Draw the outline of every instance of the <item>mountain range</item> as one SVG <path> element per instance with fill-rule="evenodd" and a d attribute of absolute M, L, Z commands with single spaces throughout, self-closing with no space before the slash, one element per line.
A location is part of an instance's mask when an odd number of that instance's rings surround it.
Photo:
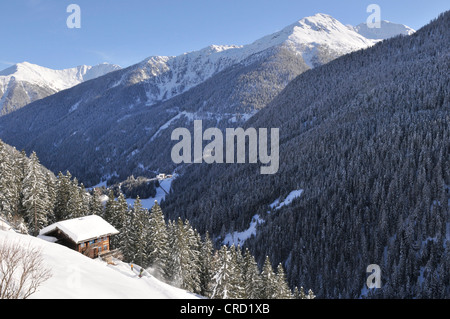
<path fill-rule="evenodd" d="M 450 222 L 450 128 L 449 71 L 450 65 L 450 12 L 445 12 L 415 33 L 407 27 L 384 23 L 391 31 L 371 32 L 363 25 L 355 27 L 345 26 L 330 16 L 321 14 L 305 18 L 275 33 L 244 46 L 213 46 L 176 57 L 151 57 L 135 65 L 110 73 L 39 100 L 0 118 L 0 138 L 15 147 L 37 152 L 42 163 L 54 172 L 68 170 L 87 185 L 95 185 L 101 180 L 111 183 L 124 180 L 129 176 L 152 175 L 161 172 L 176 172 L 170 191 L 161 205 L 168 220 L 187 219 L 200 234 L 209 234 L 216 246 L 237 242 L 250 250 L 261 268 L 265 260 L 284 267 L 290 287 L 302 285 L 312 289 L 319 298 L 448 298 L 450 294 Z M 176 166 L 170 159 L 172 129 L 179 127 L 191 128 L 195 119 L 202 119 L 205 127 L 280 128 L 280 169 L 276 175 L 261 175 L 259 165 L 249 164 L 194 165 Z M 375 264 L 381 268 L 382 289 L 367 289 L 368 266 Z"/>
<path fill-rule="evenodd" d="M 195 118 L 202 119 L 208 124 L 220 127 L 235 126 L 246 121 L 273 99 L 292 80 L 301 73 L 327 63 L 340 56 L 372 46 L 381 40 L 368 39 L 327 14 L 318 14 L 300 20 L 279 31 L 246 45 L 212 45 L 204 49 L 174 57 L 162 56 L 150 57 L 139 63 L 76 86 L 30 104 L 26 107 L 0 119 L 0 137 L 10 144 L 29 151 L 34 150 L 38 153 L 43 164 L 55 171 L 69 170 L 86 184 L 96 185 L 100 180 L 115 178 L 122 180 L 131 175 L 144 175 L 160 171 L 167 172 L 176 169 L 170 159 L 170 151 L 168 145 L 170 128 L 186 126 Z M 387 23 L 385 34 L 399 34 L 406 28 Z M 62 81 L 68 85 L 73 80 Z"/>
<path fill-rule="evenodd" d="M 162 206 L 169 218 L 187 218 L 202 234 L 207 232 L 219 243 L 237 243 L 250 249 L 261 266 L 267 255 L 274 264 L 281 262 L 285 267 L 288 280 L 292 286 L 300 283 L 312 288 L 318 298 L 448 298 L 450 294 L 450 159 L 450 53 L 450 10 L 410 36 L 400 36 L 379 43 L 367 49 L 348 54 L 298 76 L 267 105 L 244 124 L 242 128 L 280 128 L 279 147 L 280 169 L 276 175 L 260 175 L 260 164 L 196 164 L 179 171 L 180 177 L 173 181 L 170 192 Z M 380 265 L 382 289 L 367 289 L 368 265 Z"/>
<path fill-rule="evenodd" d="M 28 104 L 56 93 L 63 90 L 68 89 L 81 83 L 101 76 L 121 68 L 119 66 L 106 63 L 94 66 L 81 65 L 75 68 L 60 70 L 54 70 L 26 62 L 22 62 L 14 65 L 0 72 L 0 116 L 4 115 L 19 109 Z"/>

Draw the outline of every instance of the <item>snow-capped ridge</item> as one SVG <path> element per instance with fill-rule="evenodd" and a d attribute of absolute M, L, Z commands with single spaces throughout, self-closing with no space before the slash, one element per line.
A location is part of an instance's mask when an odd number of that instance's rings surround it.
<path fill-rule="evenodd" d="M 367 23 L 362 23 L 354 27 L 352 26 L 347 26 L 351 29 L 354 30 L 363 36 L 369 39 L 379 40 L 383 40 L 399 35 L 407 35 L 405 36 L 411 35 L 417 31 L 405 25 L 393 23 L 386 20 L 382 20 L 380 28 L 369 28 Z"/>
<path fill-rule="evenodd" d="M 13 76 L 16 81 L 22 81 L 42 86 L 46 86 L 58 91 L 72 87 L 83 82 L 106 74 L 113 71 L 121 69 L 118 65 L 104 63 L 94 66 L 83 65 L 72 68 L 60 70 L 55 70 L 27 62 L 21 62 L 0 72 L 0 84 L 6 85 Z"/>
<path fill-rule="evenodd" d="M 317 63 L 313 59 L 319 46 L 327 46 L 335 57 L 376 44 L 376 41 L 367 39 L 356 32 L 348 28 L 330 15 L 320 13 L 313 16 L 304 18 L 275 33 L 265 36 L 247 45 L 211 45 L 200 50 L 185 53 L 178 56 L 151 56 L 130 68 L 129 73 L 124 75 L 114 86 L 126 83 L 134 84 L 144 81 L 153 86 L 148 96 L 148 106 L 159 101 L 169 99 L 188 90 L 227 68 L 241 62 L 254 55 L 276 47 L 284 47 L 302 56 L 310 67 L 314 67 Z"/>
<path fill-rule="evenodd" d="M 119 65 L 104 63 L 94 66 L 83 65 L 72 68 L 60 70 L 55 70 L 27 62 L 20 62 L 0 72 L 0 115 L 4 115 L 20 108 L 28 104 L 58 92 L 75 86 L 83 82 L 97 78 L 113 71 L 121 69 Z"/>

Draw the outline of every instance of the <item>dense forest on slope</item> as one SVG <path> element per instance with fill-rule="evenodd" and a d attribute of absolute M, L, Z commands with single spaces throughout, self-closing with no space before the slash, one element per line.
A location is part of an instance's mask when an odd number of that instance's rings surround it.
<path fill-rule="evenodd" d="M 168 100 L 154 102 L 148 106 L 148 95 L 155 90 L 145 81 L 134 83 L 124 82 L 116 86 L 115 84 L 134 68 L 140 69 L 135 66 L 108 74 L 96 80 L 92 80 L 33 103 L 0 119 L 0 136 L 5 142 L 18 148 L 37 152 L 43 164 L 54 172 L 69 170 L 88 186 L 96 185 L 103 179 L 111 179 L 111 183 L 122 181 L 132 175 L 151 177 L 156 172 L 170 173 L 177 167 L 170 159 L 170 134 L 175 127 L 191 127 L 192 117 L 204 119 L 206 125 L 235 126 L 242 122 L 249 116 L 266 105 L 296 76 L 309 69 L 300 55 L 282 47 L 269 49 L 254 54 L 240 62 L 227 68 L 187 91 Z"/>
<path fill-rule="evenodd" d="M 365 289 L 367 266 L 375 263 L 381 266 L 383 287 L 372 293 L 370 297 L 401 298 L 441 298 L 450 296 L 450 219 L 449 215 L 450 193 L 450 50 L 450 12 L 446 12 L 411 36 L 400 36 L 380 43 L 371 48 L 350 54 L 302 74 L 293 81 L 265 108 L 247 122 L 244 127 L 280 127 L 280 171 L 273 176 L 259 175 L 259 165 L 228 164 L 214 165 L 191 165 L 185 169 L 182 176 L 173 183 L 173 192 L 162 206 L 169 218 L 185 217 L 202 233 L 208 231 L 219 245 L 227 233 L 247 229 L 254 215 L 258 214 L 266 221 L 258 226 L 257 235 L 246 241 L 245 246 L 255 254 L 257 262 L 262 265 L 267 255 L 274 264 L 281 263 L 285 266 L 288 280 L 292 287 L 301 283 L 313 289 L 319 298 L 358 298 Z M 304 189 L 303 194 L 290 205 L 278 210 L 270 210 L 269 204 L 297 189 Z"/>
<path fill-rule="evenodd" d="M 219 250 L 215 250 L 208 235 L 202 236 L 185 220 L 167 221 L 157 202 L 150 211 L 142 207 L 139 197 L 135 200 L 133 207 L 128 205 L 124 195 L 119 189 L 110 188 L 108 200 L 104 204 L 101 197 L 105 189 L 96 188 L 87 192 L 82 184 L 67 171 L 66 175 L 59 173 L 57 177 L 40 164 L 35 152 L 29 157 L 0 141 L 0 221 L 6 221 L 17 232 L 37 236 L 40 230 L 55 222 L 94 214 L 101 216 L 120 231 L 111 241 L 112 248 L 122 250 L 126 262 L 135 263 L 151 272 L 154 276 L 173 285 L 209 298 L 224 299 L 260 298 L 265 299 L 288 299 L 292 298 L 311 299 L 315 297 L 311 290 L 307 292 L 302 287 L 291 290 L 288 285 L 283 267 L 279 265 L 274 269 L 268 257 L 263 267 L 259 269 L 253 257 L 248 250 L 243 250 L 239 247 L 222 246 Z M 142 190 L 151 191 L 153 184 L 148 188 L 142 188 L 143 179 L 128 179 L 124 186 L 126 191 Z M 119 194 L 116 199 L 115 192 Z"/>
<path fill-rule="evenodd" d="M 237 127 L 268 104 L 292 80 L 301 73 L 329 62 L 338 57 L 353 51 L 371 46 L 378 41 L 366 38 L 327 14 L 316 14 L 296 22 L 274 33 L 243 46 L 222 46 L 212 45 L 203 49 L 172 57 L 162 56 L 153 56 L 127 68 L 110 73 L 33 103 L 0 119 L 0 137 L 7 143 L 28 152 L 36 151 L 44 165 L 54 172 L 69 170 L 88 186 L 96 185 L 101 181 L 107 181 L 111 184 L 122 181 L 132 175 L 149 177 L 155 173 L 172 173 L 176 167 L 170 158 L 171 131 L 178 127 L 191 127 L 194 119 L 202 119 L 207 126 L 228 127 Z"/>

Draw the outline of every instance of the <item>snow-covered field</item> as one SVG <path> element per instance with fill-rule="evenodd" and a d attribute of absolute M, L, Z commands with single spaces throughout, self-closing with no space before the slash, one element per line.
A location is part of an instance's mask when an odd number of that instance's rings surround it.
<path fill-rule="evenodd" d="M 290 193 L 285 199 L 284 201 L 280 202 L 280 198 L 279 198 L 273 202 L 270 206 L 271 209 L 279 210 L 280 209 L 284 206 L 287 206 L 291 204 L 293 200 L 301 196 L 304 190 L 300 189 L 299 190 L 295 190 Z"/>
<path fill-rule="evenodd" d="M 160 180 L 160 187 L 157 188 L 156 191 L 157 192 L 155 196 L 147 199 L 140 199 L 142 204 L 143 208 L 150 209 L 154 206 L 155 202 L 155 199 L 159 204 L 163 200 L 164 200 L 167 193 L 170 193 L 172 181 L 176 178 L 175 174 L 174 177 L 165 179 L 164 180 Z M 127 199 L 127 201 L 128 205 L 133 206 L 135 201 L 135 199 L 129 198 L 131 199 Z"/>
<path fill-rule="evenodd" d="M 0 243 L 6 242 L 25 247 L 29 246 L 41 249 L 44 260 L 44 266 L 51 269 L 52 277 L 41 285 L 38 290 L 30 299 L 196 299 L 198 296 L 169 285 L 158 280 L 146 272 L 142 278 L 138 278 L 139 266 L 135 266 L 132 272 L 130 265 L 116 260 L 116 266 L 110 265 L 98 259 L 94 260 L 63 246 L 45 241 L 37 238 L 18 234 L 12 231 L 6 231 L 0 230 Z"/>
<path fill-rule="evenodd" d="M 252 219 L 252 221 L 248 229 L 241 232 L 236 232 L 230 233 L 226 235 L 224 240 L 223 243 L 230 246 L 233 245 L 238 246 L 238 245 L 242 246 L 245 242 L 248 239 L 252 236 L 257 234 L 256 233 L 258 224 L 264 223 L 264 222 L 263 218 L 262 220 L 259 215 L 255 215 Z"/>
<path fill-rule="evenodd" d="M 226 234 L 224 239 L 223 244 L 229 245 L 242 246 L 245 242 L 248 239 L 255 235 L 256 235 L 258 225 L 263 223 L 266 221 L 259 215 L 255 215 L 252 219 L 249 228 L 241 232 L 235 232 Z M 299 190 L 295 190 L 288 194 L 284 200 L 285 201 L 280 201 L 281 199 L 279 198 L 269 205 L 272 210 L 278 210 L 285 206 L 290 205 L 294 199 L 301 197 L 304 190 L 300 189 Z M 270 214 L 270 211 L 266 212 Z"/>

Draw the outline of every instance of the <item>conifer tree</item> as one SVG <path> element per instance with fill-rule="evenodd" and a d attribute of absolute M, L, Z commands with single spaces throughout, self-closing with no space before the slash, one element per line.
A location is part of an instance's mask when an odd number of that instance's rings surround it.
<path fill-rule="evenodd" d="M 147 243 L 146 241 L 149 228 L 149 220 L 148 211 L 143 207 L 139 197 L 138 196 L 134 203 L 133 210 L 133 215 L 131 227 L 132 229 L 132 236 L 133 257 L 133 261 L 142 267 L 146 268 L 148 265 L 146 264 L 147 260 L 148 251 L 147 250 Z"/>
<path fill-rule="evenodd" d="M 185 289 L 190 288 L 194 283 L 190 281 L 189 272 L 191 254 L 189 244 L 190 239 L 189 238 L 190 234 L 188 229 L 180 218 L 175 222 L 173 223 L 170 229 L 171 232 L 169 245 L 170 249 L 168 261 L 168 265 L 171 270 L 169 270 L 170 281 L 176 286 Z"/>
<path fill-rule="evenodd" d="M 103 217 L 107 222 L 112 223 L 113 223 L 113 219 L 116 214 L 117 204 L 117 202 L 115 198 L 114 191 L 112 190 L 110 190 L 108 197 L 108 199 L 106 203 L 104 211 L 104 215 Z"/>
<path fill-rule="evenodd" d="M 26 220 L 28 228 L 30 234 L 37 236 L 40 229 L 41 229 L 48 225 L 47 214 L 46 208 L 49 207 L 47 190 L 45 186 L 45 179 L 37 155 L 33 152 L 30 158 L 23 184 L 24 206 L 26 210 Z"/>
<path fill-rule="evenodd" d="M 292 295 L 289 287 L 287 283 L 285 273 L 282 264 L 280 263 L 277 268 L 277 276 L 276 274 L 277 279 L 276 282 L 277 282 L 276 286 L 277 290 L 276 295 L 277 299 L 291 299 Z"/>
<path fill-rule="evenodd" d="M 243 265 L 243 261 L 242 254 L 240 248 L 233 245 L 233 246 L 229 248 L 230 256 L 230 265 L 231 275 L 229 279 L 230 284 L 231 288 L 228 293 L 228 298 L 233 299 L 241 299 L 245 297 L 245 284 L 243 280 L 242 269 Z"/>
<path fill-rule="evenodd" d="M 300 287 L 299 295 L 299 299 L 307 299 L 308 295 L 305 293 L 304 288 L 305 287 Z"/>
<path fill-rule="evenodd" d="M 13 169 L 10 157 L 7 151 L 4 143 L 0 139 L 0 216 L 4 216 L 8 220 L 12 219 L 14 203 L 13 205 L 14 196 L 12 191 L 14 187 Z"/>
<path fill-rule="evenodd" d="M 211 298 L 216 299 L 229 299 L 229 291 L 233 289 L 232 285 L 233 267 L 230 253 L 227 246 L 223 245 L 221 249 L 216 252 L 216 264 L 215 275 L 213 276 L 213 280 Z"/>
<path fill-rule="evenodd" d="M 58 175 L 56 186 L 56 196 L 54 214 L 55 220 L 58 221 L 66 220 L 69 218 L 68 211 L 68 203 L 71 195 L 72 177 L 70 173 L 71 172 L 67 172 L 65 176 L 61 171 Z"/>
<path fill-rule="evenodd" d="M 261 276 L 261 284 L 260 298 L 265 299 L 276 299 L 277 295 L 277 279 L 272 267 L 270 260 L 268 256 L 267 255 L 262 269 Z"/>
<path fill-rule="evenodd" d="M 86 213 L 83 209 L 83 196 L 78 186 L 78 182 L 77 178 L 74 178 L 69 188 L 69 199 L 67 203 L 67 212 L 66 210 L 67 219 L 79 218 L 84 216 Z"/>
<path fill-rule="evenodd" d="M 100 197 L 101 194 L 99 190 L 94 188 L 93 193 L 90 199 L 89 206 L 89 210 L 91 215 L 96 215 L 102 217 L 103 215 L 103 206 Z"/>
<path fill-rule="evenodd" d="M 200 293 L 200 266 L 199 262 L 200 248 L 199 244 L 200 238 L 199 234 L 193 229 L 188 220 L 186 220 L 183 225 L 185 236 L 185 244 L 187 249 L 183 255 L 183 262 L 182 266 L 183 272 L 183 281 L 182 288 L 195 293 Z"/>
<path fill-rule="evenodd" d="M 178 268 L 179 261 L 178 254 L 176 251 L 176 232 L 177 234 L 176 227 L 177 227 L 175 221 L 169 220 L 167 225 L 168 243 L 169 248 L 165 265 L 164 266 L 164 274 L 167 281 L 171 283 L 175 281 L 176 277 L 176 268 Z"/>
<path fill-rule="evenodd" d="M 48 197 L 48 207 L 46 208 L 47 214 L 47 219 L 49 224 L 52 224 L 56 222 L 56 219 L 54 213 L 55 206 L 56 200 L 56 185 L 55 176 L 50 172 L 46 172 L 45 175 L 45 183 L 47 191 Z"/>
<path fill-rule="evenodd" d="M 124 256 L 125 260 L 132 261 L 133 261 L 134 255 L 133 251 L 134 247 L 134 238 L 133 227 L 132 227 L 134 215 L 133 211 L 129 206 L 126 212 L 126 216 L 124 225 L 120 234 L 121 236 L 121 245 L 120 247 Z"/>
<path fill-rule="evenodd" d="M 201 241 L 200 255 L 199 258 L 199 267 L 200 275 L 199 273 L 200 285 L 200 295 L 207 297 L 211 297 L 211 289 L 212 281 L 214 273 L 214 264 L 213 257 L 214 251 L 213 244 L 209 236 L 209 233 L 207 232 L 203 241 Z"/>
<path fill-rule="evenodd" d="M 25 210 L 23 202 L 23 194 L 22 190 L 23 182 L 25 175 L 26 167 L 28 162 L 28 158 L 23 150 L 22 152 L 18 153 L 14 161 L 13 173 L 14 177 L 14 195 L 16 198 L 15 207 L 13 208 L 14 212 L 14 223 L 19 230 L 21 223 L 23 226 L 23 222 L 25 215 Z"/>
<path fill-rule="evenodd" d="M 254 257 L 246 247 L 244 255 L 244 261 L 242 269 L 242 274 L 244 285 L 244 290 L 245 294 L 243 297 L 246 299 L 258 299 L 261 288 L 261 279 L 258 267 Z"/>
<path fill-rule="evenodd" d="M 115 209 L 113 209 L 113 215 L 109 218 L 111 218 L 111 223 L 120 233 L 112 238 L 111 239 L 111 244 L 112 248 L 120 248 L 125 246 L 125 239 L 126 235 L 127 235 L 125 231 L 127 226 L 128 214 L 129 207 L 127 202 L 123 193 L 120 193 L 116 203 L 115 204 Z"/>
<path fill-rule="evenodd" d="M 148 250 L 148 263 L 153 269 L 154 274 L 160 278 L 164 277 L 164 265 L 168 258 L 168 252 L 169 248 L 168 243 L 168 233 L 166 224 L 162 210 L 156 200 L 155 203 L 151 210 L 150 214 L 149 225 L 149 229 L 147 238 Z"/>

